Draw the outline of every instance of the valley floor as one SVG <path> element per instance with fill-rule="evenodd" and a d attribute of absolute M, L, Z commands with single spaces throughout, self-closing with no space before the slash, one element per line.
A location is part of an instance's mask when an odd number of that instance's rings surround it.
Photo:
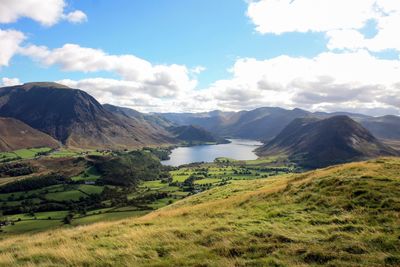
<path fill-rule="evenodd" d="M 33 235 L 21 235 L 4 238 L 0 243 L 0 266 L 7 266 L 204 266 L 357 266 L 400 266 L 400 158 L 385 158 L 364 162 L 347 164 L 301 174 L 289 174 L 260 179 L 241 181 L 234 180 L 229 183 L 189 197 L 142 217 L 113 222 L 99 223 L 77 228 L 53 230 Z"/>

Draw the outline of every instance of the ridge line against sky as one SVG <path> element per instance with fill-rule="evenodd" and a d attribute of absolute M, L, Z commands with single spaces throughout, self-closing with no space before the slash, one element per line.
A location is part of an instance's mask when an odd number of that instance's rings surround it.
<path fill-rule="evenodd" d="M 198 1 L 160 0 L 156 5 L 153 1 L 105 0 L 24 0 L 18 1 L 0 0 L 0 84 L 4 86 L 33 81 L 54 81 L 87 91 L 101 102 L 128 107 L 147 112 L 191 112 L 215 110 L 231 110 L 252 109 L 263 106 L 297 107 L 313 111 L 346 111 L 376 115 L 391 114 L 400 115 L 400 39 L 396 38 L 400 22 L 400 2 L 391 0 L 274 0 L 246 1 L 242 0 Z"/>

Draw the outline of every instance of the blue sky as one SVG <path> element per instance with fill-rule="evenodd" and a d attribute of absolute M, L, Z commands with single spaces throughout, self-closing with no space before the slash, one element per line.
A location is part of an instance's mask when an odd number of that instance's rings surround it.
<path fill-rule="evenodd" d="M 373 114 L 398 113 L 399 99 L 385 99 L 385 95 L 397 95 L 396 77 L 398 70 L 400 45 L 394 39 L 386 38 L 393 24 L 399 23 L 400 5 L 387 4 L 384 0 L 356 0 L 347 7 L 348 12 L 344 14 L 341 10 L 346 1 L 322 0 L 329 8 L 329 14 L 323 7 L 320 11 L 315 4 L 312 11 L 305 0 L 265 0 L 255 1 L 233 0 L 134 0 L 52 0 L 55 8 L 49 9 L 40 3 L 28 8 L 28 3 L 40 0 L 23 0 L 20 5 L 11 2 L 0 5 L 0 28 L 7 37 L 12 29 L 24 35 L 23 41 L 14 42 L 15 47 L 0 64 L 0 75 L 5 86 L 12 82 L 47 81 L 58 81 L 87 91 L 102 101 L 132 107 L 144 111 L 170 110 L 172 105 L 178 111 L 190 111 L 218 109 L 231 110 L 248 109 L 264 106 L 278 105 L 288 108 L 300 107 L 312 110 L 334 110 L 362 111 Z M 122 59 L 122 55 L 129 55 L 144 61 L 145 66 L 135 61 Z M 371 79 L 371 74 L 383 68 L 388 75 L 377 75 L 376 79 Z M 385 13 L 371 13 L 373 4 L 380 6 Z M 344 72 L 358 69 L 353 78 Z M 77 11 L 83 13 L 74 18 L 67 16 Z M 46 16 L 54 18 L 51 22 L 46 20 Z M 63 47 L 73 43 L 74 47 Z M 364 69 L 366 61 L 370 66 Z"/>
<path fill-rule="evenodd" d="M 258 33 L 254 30 L 254 26 L 246 15 L 247 5 L 244 0 L 218 0 L 186 1 L 176 0 L 142 1 L 120 0 L 111 1 L 107 0 L 96 0 L 94 1 L 69 1 L 69 9 L 75 9 L 84 10 L 88 17 L 88 21 L 81 24 L 74 24 L 63 22 L 51 27 L 43 26 L 28 18 L 24 18 L 15 23 L 9 24 L 8 28 L 19 29 L 30 37 L 28 42 L 53 48 L 59 47 L 66 43 L 75 43 L 85 47 L 89 47 L 101 49 L 111 54 L 132 54 L 150 61 L 155 64 L 181 64 L 193 67 L 199 65 L 206 67 L 207 71 L 198 77 L 201 87 L 205 87 L 216 80 L 230 77 L 228 69 L 232 66 L 237 58 L 250 57 L 261 59 L 270 58 L 284 54 L 295 56 L 314 56 L 325 50 L 326 39 L 322 34 L 307 34 L 289 33 L 278 36 L 271 35 L 265 36 Z M 2 70 L 4 76 L 17 76 L 22 81 L 26 82 L 34 80 L 58 80 L 66 77 L 76 79 L 84 78 L 89 75 L 80 72 L 67 74 L 58 71 L 56 67 L 50 68 L 38 68 L 37 64 L 23 57 L 15 57 L 11 66 Z M 102 73 L 103 77 L 114 77 L 113 73 Z"/>

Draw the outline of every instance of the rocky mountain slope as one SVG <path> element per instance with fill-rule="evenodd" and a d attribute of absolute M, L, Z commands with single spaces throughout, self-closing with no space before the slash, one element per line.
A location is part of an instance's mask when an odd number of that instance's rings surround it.
<path fill-rule="evenodd" d="M 34 128 L 44 132 L 66 145 L 71 147 L 88 148 L 131 148 L 140 147 L 146 145 L 154 145 L 173 142 L 167 132 L 151 127 L 131 118 L 122 116 L 118 116 L 108 111 L 98 102 L 86 92 L 54 83 L 30 83 L 19 86 L 7 87 L 0 88 L 0 116 L 16 118 Z"/>

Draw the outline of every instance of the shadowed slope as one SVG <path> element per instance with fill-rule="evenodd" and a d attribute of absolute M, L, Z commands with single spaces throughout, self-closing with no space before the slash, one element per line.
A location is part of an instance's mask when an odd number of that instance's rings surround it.
<path fill-rule="evenodd" d="M 258 154 L 265 156 L 270 155 L 282 154 L 286 155 L 292 160 L 304 166 L 313 168 L 320 167 L 357 160 L 361 160 L 381 156 L 394 156 L 399 154 L 397 151 L 383 144 L 379 141 L 367 130 L 358 123 L 346 116 L 337 116 L 321 120 L 314 118 L 310 118 L 296 119 L 291 123 L 276 137 L 271 141 L 258 149 Z"/>
<path fill-rule="evenodd" d="M 43 131 L 65 144 L 72 147 L 87 148 L 132 148 L 147 145 L 167 143 L 171 142 L 171 138 L 163 131 L 159 129 L 155 129 L 136 120 L 126 117 L 118 116 L 108 111 L 92 97 L 83 91 L 69 88 L 55 83 L 30 83 L 19 86 L 7 87 L 0 88 L 0 115 L 19 119 L 34 128 Z"/>
<path fill-rule="evenodd" d="M 57 148 L 61 144 L 54 139 L 48 135 L 32 128 L 22 122 L 12 118 L 0 118 L 0 151 L 12 151 L 20 149 L 28 148 L 41 147 L 46 147 Z"/>

